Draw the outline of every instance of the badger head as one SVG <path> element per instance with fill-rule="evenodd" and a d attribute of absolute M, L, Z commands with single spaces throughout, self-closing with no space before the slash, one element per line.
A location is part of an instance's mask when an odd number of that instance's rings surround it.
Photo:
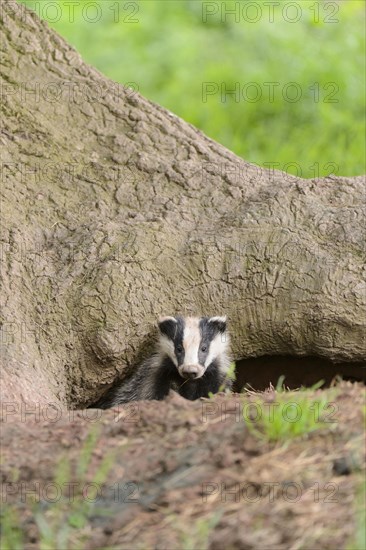
<path fill-rule="evenodd" d="M 176 367 L 181 377 L 187 379 L 197 379 L 202 377 L 208 368 L 216 362 L 220 368 L 220 361 L 226 354 L 228 343 L 228 336 L 226 330 L 226 317 L 204 317 L 200 318 L 164 317 L 159 319 L 159 328 L 160 332 L 159 345 L 161 354 L 169 357 Z"/>

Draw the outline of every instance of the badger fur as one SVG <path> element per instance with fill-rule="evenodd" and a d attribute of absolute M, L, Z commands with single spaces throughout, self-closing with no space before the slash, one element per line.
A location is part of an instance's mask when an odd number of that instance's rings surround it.
<path fill-rule="evenodd" d="M 230 361 L 228 354 L 229 339 L 227 334 L 226 317 L 186 317 L 161 317 L 158 322 L 159 334 L 155 353 L 140 365 L 130 379 L 109 391 L 93 406 L 104 409 L 137 400 L 163 400 L 172 388 L 186 399 L 193 400 L 218 392 L 221 386 L 231 389 L 231 380 L 227 377 Z"/>

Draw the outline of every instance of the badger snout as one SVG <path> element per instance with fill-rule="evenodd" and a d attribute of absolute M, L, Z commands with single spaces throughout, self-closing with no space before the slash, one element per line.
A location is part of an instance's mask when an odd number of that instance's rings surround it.
<path fill-rule="evenodd" d="M 202 377 L 204 373 L 204 368 L 200 365 L 182 365 L 179 369 L 179 373 L 183 378 L 190 379 L 196 379 Z"/>

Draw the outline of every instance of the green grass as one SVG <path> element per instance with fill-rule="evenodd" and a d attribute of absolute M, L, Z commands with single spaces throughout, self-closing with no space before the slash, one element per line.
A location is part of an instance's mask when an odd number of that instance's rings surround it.
<path fill-rule="evenodd" d="M 209 538 L 211 533 L 219 523 L 223 512 L 222 510 L 216 511 L 210 516 L 199 518 L 187 529 L 187 525 L 183 525 L 176 516 L 172 516 L 173 521 L 172 528 L 179 533 L 179 550 L 209 550 Z"/>
<path fill-rule="evenodd" d="M 51 25 L 79 51 L 87 62 L 115 81 L 122 83 L 135 83 L 142 94 L 179 115 L 248 161 L 264 166 L 274 163 L 275 167 L 307 178 L 332 173 L 343 175 L 357 175 L 365 173 L 364 124 L 365 17 L 363 2 L 358 0 L 326 3 L 298 0 L 300 19 L 295 24 L 286 20 L 281 3 L 273 11 L 274 23 L 269 20 L 268 9 L 262 3 L 262 15 L 256 23 L 249 22 L 254 16 L 241 14 L 237 23 L 233 16 L 218 13 L 204 21 L 202 15 L 203 3 L 198 0 L 169 0 L 127 2 L 111 0 L 96 2 L 100 6 L 99 21 L 93 23 L 83 18 L 84 0 L 75 5 L 73 22 L 69 16 L 69 7 L 61 0 L 59 14 L 53 9 L 44 10 L 45 1 L 23 0 L 27 5 L 35 8 L 40 15 L 55 21 Z M 291 94 L 296 89 L 287 86 L 294 81 L 302 97 L 296 102 L 287 101 L 286 90 Z M 204 99 L 201 92 L 209 81 L 218 91 Z M 240 98 L 221 94 L 221 86 L 229 90 L 239 86 Z M 245 88 L 251 82 L 255 83 L 259 101 L 250 101 L 255 88 Z M 215 7 L 225 5 L 227 9 L 244 3 L 216 2 Z M 274 90 L 273 102 L 266 83 L 270 83 Z M 85 15 L 91 19 L 94 15 L 92 10 Z M 319 8 L 319 14 L 315 14 L 314 6 Z"/>
<path fill-rule="evenodd" d="M 41 499 L 36 498 L 26 504 L 38 528 L 40 550 L 80 550 L 87 549 L 90 535 L 89 520 L 91 514 L 103 515 L 108 512 L 99 509 L 94 502 L 94 495 L 89 490 L 87 499 L 79 488 L 87 486 L 91 467 L 92 454 L 97 444 L 99 430 L 95 427 L 89 433 L 81 450 L 79 459 L 76 465 L 75 476 L 71 471 L 71 467 L 67 457 L 63 457 L 59 462 L 53 482 L 56 487 L 61 491 L 60 498 L 55 498 L 47 493 L 48 499 L 42 500 L 43 493 L 41 492 Z M 22 529 L 18 512 L 14 505 L 6 504 L 2 510 L 2 524 L 0 544 L 1 550 L 20 550 L 24 549 Z M 107 453 L 92 477 L 92 483 L 102 486 L 115 460 L 114 453 Z M 72 482 L 77 482 L 72 496 L 64 494 Z"/>
<path fill-rule="evenodd" d="M 21 529 L 18 515 L 17 511 L 13 506 L 3 505 L 1 511 L 1 531 L 0 546 L 1 550 L 21 550 L 24 548 L 23 537 L 23 533 Z"/>
<path fill-rule="evenodd" d="M 296 437 L 302 436 L 326 427 L 330 430 L 334 424 L 329 421 L 335 421 L 335 418 L 329 414 L 333 411 L 328 409 L 329 402 L 325 396 L 309 396 L 306 391 L 298 394 L 286 392 L 282 390 L 276 393 L 276 399 L 271 403 L 265 403 L 259 399 L 247 406 L 243 408 L 243 416 L 249 430 L 257 437 L 263 440 L 275 442 L 283 442 L 288 441 Z"/>

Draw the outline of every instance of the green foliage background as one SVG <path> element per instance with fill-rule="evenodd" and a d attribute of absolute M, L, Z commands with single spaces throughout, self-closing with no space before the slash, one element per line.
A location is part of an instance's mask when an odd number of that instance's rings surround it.
<path fill-rule="evenodd" d="M 208 135 L 248 161 L 264 166 L 276 162 L 276 168 L 307 177 L 316 177 L 332 173 L 340 175 L 359 175 L 365 172 L 364 122 L 365 74 L 365 25 L 364 2 L 359 0 L 276 2 L 240 2 L 203 2 L 199 0 L 100 0 L 94 3 L 87 0 L 23 0 L 80 52 L 85 60 L 110 78 L 121 83 L 134 83 L 142 95 L 164 106 L 201 129 Z M 208 81 L 218 90 L 204 100 L 202 89 Z M 292 82 L 302 94 L 298 101 L 289 101 L 297 95 L 295 87 L 286 87 Z M 275 83 L 273 101 L 269 98 L 269 86 L 264 83 Z M 239 98 L 224 91 L 232 90 L 239 86 Z M 206 17 L 207 10 L 218 12 Z M 228 13 L 230 9 L 236 10 L 236 16 Z M 256 83 L 255 87 L 245 87 L 249 83 Z"/>

